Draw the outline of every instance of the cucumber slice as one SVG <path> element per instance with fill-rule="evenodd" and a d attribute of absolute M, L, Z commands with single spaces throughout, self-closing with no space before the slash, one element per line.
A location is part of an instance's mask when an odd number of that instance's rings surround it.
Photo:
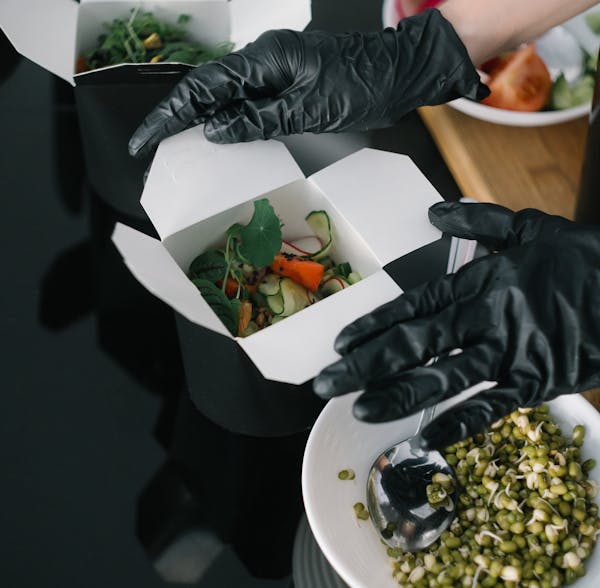
<path fill-rule="evenodd" d="M 567 81 L 563 73 L 560 73 L 553 85 L 551 92 L 551 105 L 554 110 L 562 110 L 571 107 L 572 96 L 571 95 L 571 90 Z"/>
<path fill-rule="evenodd" d="M 325 297 L 340 291 L 344 289 L 350 285 L 350 283 L 344 279 L 338 276 L 333 276 L 325 281 L 320 288 L 320 293 Z"/>
<path fill-rule="evenodd" d="M 270 309 L 274 315 L 279 315 L 283 312 L 284 308 L 284 301 L 283 297 L 281 293 L 277 293 L 266 297 L 267 304 Z"/>
<path fill-rule="evenodd" d="M 600 35 L 600 12 L 593 12 L 588 14 L 584 17 L 587 25 L 594 34 Z"/>
<path fill-rule="evenodd" d="M 319 238 L 315 236 L 308 236 L 292 241 L 283 240 L 281 250 L 282 253 L 287 253 L 298 256 L 311 258 L 315 254 L 322 250 L 323 245 Z"/>
<path fill-rule="evenodd" d="M 593 96 L 595 79 L 590 75 L 585 75 L 574 82 L 571 87 L 572 99 L 572 105 L 574 106 L 587 103 L 591 101 Z"/>
<path fill-rule="evenodd" d="M 332 247 L 333 243 L 333 237 L 332 226 L 328 214 L 322 210 L 317 211 L 313 211 L 306 216 L 305 220 L 316 236 L 321 242 L 323 244 L 321 249 L 309 256 L 312 259 L 319 259 L 327 255 Z"/>
<path fill-rule="evenodd" d="M 281 277 L 276 274 L 267 274 L 259 284 L 258 291 L 265 296 L 269 296 L 277 294 L 280 292 L 280 285 Z"/>
<path fill-rule="evenodd" d="M 595 79 L 591 74 L 587 74 L 581 77 L 569 85 L 562 73 L 561 73 L 553 85 L 551 99 L 551 104 L 553 109 L 560 110 L 574 107 L 591 101 L 593 96 Z"/>
<path fill-rule="evenodd" d="M 350 285 L 354 284 L 362 279 L 361 275 L 357 272 L 351 272 L 348 276 L 348 281 Z"/>
<path fill-rule="evenodd" d="M 283 299 L 283 308 L 281 312 L 276 314 L 282 316 L 289 316 L 305 308 L 311 304 L 314 299 L 305 287 L 288 278 L 283 278 L 281 281 L 281 295 Z"/>

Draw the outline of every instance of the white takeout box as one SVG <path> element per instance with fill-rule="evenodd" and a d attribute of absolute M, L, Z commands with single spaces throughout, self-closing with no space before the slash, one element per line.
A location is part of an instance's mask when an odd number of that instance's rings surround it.
<path fill-rule="evenodd" d="M 407 156 L 365 148 L 306 178 L 284 145 L 274 140 L 228 145 L 216 145 L 205 140 L 202 127 L 196 127 L 162 141 L 157 151 L 140 201 L 162 240 L 157 240 L 120 223 L 114 229 L 113 240 L 130 270 L 145 287 L 190 321 L 237 341 L 266 379 L 299 385 L 311 379 L 338 357 L 333 347 L 335 337 L 348 323 L 399 295 L 402 290 L 382 268 L 388 263 L 440 237 L 440 232 L 428 222 L 427 207 L 443 199 Z M 225 230 L 235 222 L 247 223 L 253 214 L 253 200 L 267 197 L 283 223 L 284 238 L 291 240 L 312 234 L 304 220 L 311 210 L 325 210 L 330 216 L 334 229 L 334 245 L 330 255 L 337 262 L 348 262 L 364 277 L 360 282 L 246 338 L 232 337 L 186 275 L 190 262 L 201 252 L 224 243 Z"/>
<path fill-rule="evenodd" d="M 105 31 L 103 23 L 127 16 L 132 8 L 153 12 L 157 17 L 174 24 L 180 14 L 190 15 L 191 19 L 184 27 L 192 39 L 209 44 L 232 41 L 237 49 L 252 41 L 263 31 L 274 28 L 304 29 L 311 19 L 310 0 L 171 0 L 149 1 L 114 0 L 81 0 L 80 4 L 72 0 L 0 0 L 0 26 L 18 51 L 26 57 L 74 85 L 80 77 L 91 75 L 95 72 L 75 73 L 76 60 L 81 53 L 96 46 L 98 36 Z"/>

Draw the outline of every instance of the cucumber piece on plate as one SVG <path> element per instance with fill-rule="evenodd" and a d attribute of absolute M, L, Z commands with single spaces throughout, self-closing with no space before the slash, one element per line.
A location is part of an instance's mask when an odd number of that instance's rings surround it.
<path fill-rule="evenodd" d="M 572 106 L 583 104 L 591 101 L 593 96 L 595 79 L 590 75 L 586 75 L 573 82 L 571 88 L 572 102 Z"/>
<path fill-rule="evenodd" d="M 351 285 L 361 280 L 362 279 L 361 275 L 357 272 L 351 272 L 348 276 L 348 281 Z"/>
<path fill-rule="evenodd" d="M 585 21 L 587 25 L 594 34 L 600 35 L 600 12 L 592 12 L 585 15 Z"/>
<path fill-rule="evenodd" d="M 552 87 L 551 94 L 551 107 L 556 110 L 563 110 L 571 107 L 571 90 L 567 81 L 563 73 L 560 74 L 555 81 Z"/>
<path fill-rule="evenodd" d="M 591 101 L 594 89 L 594 77 L 590 74 L 586 74 L 569 84 L 562 73 L 561 73 L 553 85 L 551 96 L 551 105 L 553 109 L 560 110 L 574 107 Z"/>
<path fill-rule="evenodd" d="M 322 244 L 322 248 L 318 251 L 309 256 L 312 259 L 320 259 L 328 254 L 333 244 L 333 235 L 331 223 L 328 214 L 322 210 L 317 211 L 313 211 L 306 216 L 305 220 L 316 236 Z"/>

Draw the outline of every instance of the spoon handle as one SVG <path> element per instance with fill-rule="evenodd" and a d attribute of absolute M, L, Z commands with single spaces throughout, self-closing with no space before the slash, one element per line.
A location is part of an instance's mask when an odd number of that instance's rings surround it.
<path fill-rule="evenodd" d="M 454 273 L 461 267 L 469 262 L 474 258 L 477 244 L 476 241 L 452 237 L 450 245 L 447 273 Z M 410 440 L 411 450 L 416 451 L 419 447 L 419 440 L 420 432 L 433 420 L 437 404 L 422 410 L 416 432 Z M 435 362 L 437 358 L 434 358 L 431 363 Z"/>

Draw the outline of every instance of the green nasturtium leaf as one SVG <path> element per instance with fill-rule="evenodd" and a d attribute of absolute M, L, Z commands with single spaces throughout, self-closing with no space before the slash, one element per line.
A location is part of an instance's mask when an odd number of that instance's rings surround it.
<path fill-rule="evenodd" d="M 281 223 L 269 201 L 265 198 L 254 202 L 254 213 L 248 225 L 239 228 L 239 237 L 241 241 L 239 252 L 247 262 L 257 267 L 265 267 L 271 264 L 275 256 L 281 250 L 282 240 Z"/>
<path fill-rule="evenodd" d="M 227 270 L 227 265 L 223 251 L 211 250 L 197 256 L 190 265 L 189 270 L 189 275 L 190 279 L 204 279 L 212 282 L 216 282 L 223 279 Z"/>
<path fill-rule="evenodd" d="M 205 279 L 192 279 L 192 281 L 208 304 L 230 332 L 232 335 L 237 336 L 239 311 L 241 302 L 238 299 L 230 300 L 220 288 L 211 282 Z"/>

